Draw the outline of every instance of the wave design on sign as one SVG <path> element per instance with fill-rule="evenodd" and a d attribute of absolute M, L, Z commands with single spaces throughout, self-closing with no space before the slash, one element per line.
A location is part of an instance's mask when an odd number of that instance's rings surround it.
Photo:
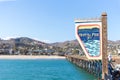
<path fill-rule="evenodd" d="M 78 34 L 81 40 L 84 45 L 84 46 L 87 51 L 89 55 L 90 56 L 95 57 L 100 55 L 100 32 L 98 27 L 91 27 L 93 28 L 89 27 L 91 28 L 88 27 L 84 28 L 86 27 L 82 28 L 84 27 L 79 27 Z"/>

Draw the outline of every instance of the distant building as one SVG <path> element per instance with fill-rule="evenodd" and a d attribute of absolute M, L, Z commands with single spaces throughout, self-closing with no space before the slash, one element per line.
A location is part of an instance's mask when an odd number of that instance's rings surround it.
<path fill-rule="evenodd" d="M 118 55 L 120 55 L 120 49 L 118 49 Z"/>

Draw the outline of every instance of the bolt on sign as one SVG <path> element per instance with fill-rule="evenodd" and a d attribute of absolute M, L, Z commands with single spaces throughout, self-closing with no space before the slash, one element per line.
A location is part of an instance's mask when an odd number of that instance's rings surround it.
<path fill-rule="evenodd" d="M 102 38 L 101 40 L 102 36 L 102 23 L 100 19 L 87 19 L 79 20 L 81 19 L 76 19 L 75 22 L 75 31 L 76 37 L 85 54 L 88 59 L 102 59 Z"/>

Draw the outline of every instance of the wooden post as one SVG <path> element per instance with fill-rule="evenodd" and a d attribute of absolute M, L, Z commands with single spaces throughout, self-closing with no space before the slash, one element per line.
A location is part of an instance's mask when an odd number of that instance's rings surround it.
<path fill-rule="evenodd" d="M 108 73 L 108 65 L 107 52 L 107 14 L 106 13 L 102 13 L 102 17 L 101 15 L 102 19 L 101 17 L 102 23 L 102 80 L 106 79 L 105 78 L 105 75 L 109 74 Z"/>

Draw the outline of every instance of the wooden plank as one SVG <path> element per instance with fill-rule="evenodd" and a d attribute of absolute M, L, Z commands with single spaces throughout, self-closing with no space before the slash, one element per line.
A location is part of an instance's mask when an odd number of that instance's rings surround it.
<path fill-rule="evenodd" d="M 102 79 L 104 80 L 105 79 L 105 75 L 109 74 L 108 73 L 108 69 L 107 64 L 108 64 L 107 55 L 107 14 L 106 13 L 102 13 L 102 19 L 101 17 L 102 23 Z"/>

